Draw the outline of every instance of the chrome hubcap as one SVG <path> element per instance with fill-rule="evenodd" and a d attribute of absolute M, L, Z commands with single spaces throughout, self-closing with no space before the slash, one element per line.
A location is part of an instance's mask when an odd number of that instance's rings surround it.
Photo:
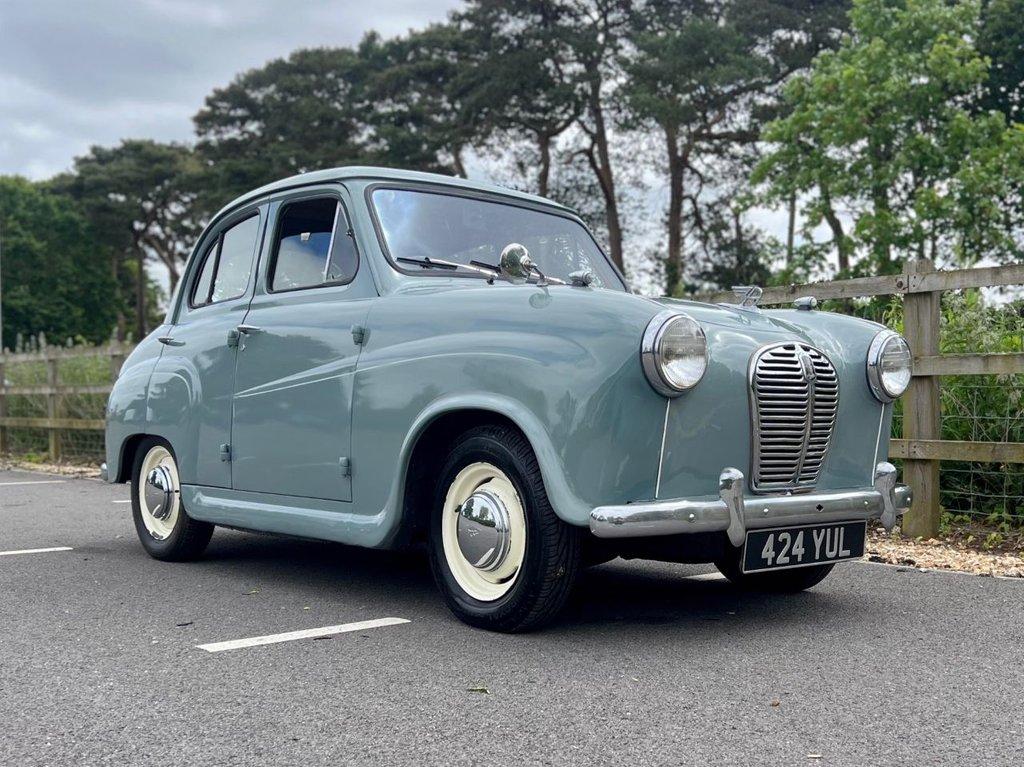
<path fill-rule="evenodd" d="M 483 489 L 478 489 L 458 508 L 457 535 L 458 546 L 465 559 L 477 569 L 486 572 L 494 571 L 502 565 L 509 553 L 511 542 L 509 512 L 498 496 Z"/>
<path fill-rule="evenodd" d="M 144 489 L 146 506 L 150 514 L 158 520 L 164 520 L 168 518 L 173 507 L 175 489 L 173 477 L 167 467 L 163 465 L 159 465 L 151 470 L 147 475 Z"/>

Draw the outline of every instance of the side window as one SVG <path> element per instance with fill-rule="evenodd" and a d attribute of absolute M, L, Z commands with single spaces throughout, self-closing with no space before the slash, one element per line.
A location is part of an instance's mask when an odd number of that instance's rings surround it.
<path fill-rule="evenodd" d="M 259 228 L 259 215 L 253 215 L 221 233 L 217 240 L 209 246 L 204 254 L 201 266 L 190 296 L 190 306 L 194 308 L 242 296 L 248 284 Z"/>
<path fill-rule="evenodd" d="M 216 265 L 216 257 L 219 244 L 219 239 L 208 247 L 202 258 L 202 264 L 190 298 L 190 306 L 196 307 L 210 303 L 210 293 L 213 282 L 213 275 Z"/>
<path fill-rule="evenodd" d="M 253 216 L 229 228 L 222 234 L 220 253 L 210 301 L 215 302 L 237 298 L 243 294 L 248 284 L 259 227 L 259 216 Z"/>
<path fill-rule="evenodd" d="M 344 210 L 339 201 L 332 197 L 299 201 L 285 205 L 281 210 L 274 248 L 270 286 L 271 291 L 284 291 L 330 284 L 346 284 L 354 278 L 359 260 Z"/>

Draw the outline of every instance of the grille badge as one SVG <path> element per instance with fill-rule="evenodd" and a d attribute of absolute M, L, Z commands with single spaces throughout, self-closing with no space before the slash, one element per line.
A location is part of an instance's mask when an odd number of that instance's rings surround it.
<path fill-rule="evenodd" d="M 798 357 L 801 366 L 804 380 L 809 383 L 815 381 L 817 377 L 813 362 L 810 355 L 804 349 L 799 349 Z"/>

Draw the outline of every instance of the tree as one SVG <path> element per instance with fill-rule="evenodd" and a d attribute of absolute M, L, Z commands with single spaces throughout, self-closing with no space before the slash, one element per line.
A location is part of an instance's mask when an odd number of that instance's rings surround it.
<path fill-rule="evenodd" d="M 809 60 L 833 38 L 837 3 L 719 2 L 712 0 L 650 0 L 638 8 L 623 66 L 627 78 L 621 92 L 633 127 L 656 126 L 664 143 L 669 193 L 665 266 L 666 293 L 677 294 L 682 290 L 684 274 L 684 215 L 688 208 L 695 233 L 705 249 L 719 240 L 703 222 L 702 195 L 722 185 L 712 174 L 716 163 L 726 178 L 735 174 L 758 135 L 758 121 L 775 109 L 774 89 Z M 744 228 L 736 220 L 729 225 L 729 230 Z M 716 201 L 713 208 L 720 209 L 725 201 Z"/>
<path fill-rule="evenodd" d="M 754 181 L 765 185 L 765 201 L 779 203 L 797 194 L 802 200 L 806 236 L 822 220 L 830 226 L 839 272 L 849 272 L 857 255 L 874 271 L 891 271 L 905 258 L 924 257 L 947 262 L 969 263 L 984 257 L 1019 257 L 1022 206 L 1019 192 L 1024 174 L 1024 129 L 1007 125 L 1004 114 L 979 110 L 977 101 L 988 76 L 988 63 L 974 44 L 980 5 L 972 0 L 952 4 L 939 0 L 855 0 L 851 13 L 852 30 L 837 51 L 821 54 L 807 76 L 796 78 L 785 90 L 790 113 L 765 128 L 764 137 L 773 147 L 756 170 Z"/>
<path fill-rule="evenodd" d="M 121 284 L 128 277 L 134 298 L 135 334 L 142 338 L 152 325 L 154 306 L 151 300 L 151 283 L 146 273 L 146 262 L 155 262 L 167 269 L 172 292 L 179 279 L 182 268 L 201 227 L 201 215 L 196 209 L 199 167 L 190 149 L 181 145 L 142 140 L 127 140 L 113 148 L 93 147 L 88 154 L 75 159 L 73 173 L 53 179 L 51 187 L 74 197 L 89 218 L 101 240 L 107 247 L 111 276 Z M 118 326 L 123 334 L 126 323 L 123 316 Z"/>
<path fill-rule="evenodd" d="M 3 277 L 3 336 L 0 340 L 0 349 L 12 346 L 16 335 L 29 336 L 44 332 L 51 340 L 72 337 L 98 342 L 108 339 L 115 322 L 118 303 L 117 287 L 106 265 L 104 250 L 88 220 L 74 200 L 51 192 L 22 178 L 0 176 L 0 229 Z"/>
<path fill-rule="evenodd" d="M 610 111 L 618 75 L 617 54 L 627 27 L 633 0 L 469 0 L 467 10 L 453 18 L 467 30 L 473 43 L 475 69 L 468 80 L 473 85 L 467 97 L 467 113 L 485 117 L 486 136 L 526 137 L 537 147 L 537 188 L 541 193 L 552 188 L 553 148 L 558 137 L 575 129 L 581 141 L 572 146 L 571 158 L 581 158 L 594 176 L 601 197 L 610 258 L 623 268 L 623 234 L 613 160 Z"/>
<path fill-rule="evenodd" d="M 554 4 L 564 18 L 560 35 L 582 79 L 585 109 L 579 125 L 586 137 L 585 146 L 578 151 L 583 155 L 597 180 L 605 203 L 605 214 L 610 257 L 621 270 L 625 271 L 623 251 L 623 228 L 620 218 L 618 194 L 612 158 L 609 112 L 609 101 L 621 76 L 619 54 L 629 28 L 633 7 L 633 0 L 565 0 Z"/>
<path fill-rule="evenodd" d="M 984 93 L 979 106 L 985 110 L 997 110 L 1002 112 L 1010 122 L 1021 122 L 1024 118 L 1024 20 L 1024 0 L 985 0 L 982 5 L 980 29 L 978 35 L 978 49 L 981 54 L 988 57 L 991 63 Z"/>
<path fill-rule="evenodd" d="M 234 197 L 273 180 L 311 170 L 366 162 L 370 156 L 366 132 L 365 85 L 369 72 L 364 59 L 351 48 L 298 49 L 285 59 L 276 59 L 259 68 L 244 72 L 226 87 L 216 89 L 206 98 L 204 107 L 194 118 L 199 154 L 209 168 L 209 183 L 223 206 Z"/>
<path fill-rule="evenodd" d="M 373 134 L 368 144 L 376 162 L 429 171 L 451 172 L 460 177 L 467 177 L 464 159 L 466 150 L 481 140 L 484 133 L 482 116 L 465 106 L 468 88 L 464 83 L 472 67 L 469 37 L 460 23 L 434 24 L 421 31 L 412 31 L 405 36 L 383 41 L 374 34 L 368 34 L 359 47 L 359 54 L 373 72 L 368 78 L 366 112 Z"/>
<path fill-rule="evenodd" d="M 208 183 L 223 203 L 252 188 L 286 176 L 348 164 L 375 164 L 431 171 L 462 171 L 462 152 L 472 139 L 472 127 L 467 129 L 451 86 L 458 69 L 460 40 L 451 26 L 437 25 L 387 42 L 370 32 L 356 48 L 324 48 L 300 50 L 238 76 L 230 85 L 214 90 L 194 119 L 198 139 L 197 152 L 207 165 Z"/>
<path fill-rule="evenodd" d="M 460 89 L 464 94 L 465 113 L 475 118 L 489 137 L 498 136 L 530 142 L 536 153 L 536 193 L 545 197 L 550 195 L 554 144 L 580 117 L 583 107 L 581 86 L 560 36 L 556 14 L 540 12 L 529 24 L 522 24 L 521 9 L 514 4 L 489 0 L 475 0 L 465 12 L 455 17 L 462 28 L 467 47 L 471 51 L 461 77 Z"/>

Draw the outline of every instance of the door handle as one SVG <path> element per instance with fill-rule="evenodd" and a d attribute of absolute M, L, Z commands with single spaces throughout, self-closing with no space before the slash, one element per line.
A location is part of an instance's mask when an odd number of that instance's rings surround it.
<path fill-rule="evenodd" d="M 185 341 L 177 340 L 171 336 L 167 335 L 168 336 L 161 336 L 157 338 L 159 342 L 167 346 L 171 346 L 178 347 L 185 345 Z"/>
<path fill-rule="evenodd" d="M 256 326 L 245 324 L 241 324 L 236 327 L 236 329 L 239 333 L 246 334 L 254 334 L 260 332 L 261 328 Z"/>

